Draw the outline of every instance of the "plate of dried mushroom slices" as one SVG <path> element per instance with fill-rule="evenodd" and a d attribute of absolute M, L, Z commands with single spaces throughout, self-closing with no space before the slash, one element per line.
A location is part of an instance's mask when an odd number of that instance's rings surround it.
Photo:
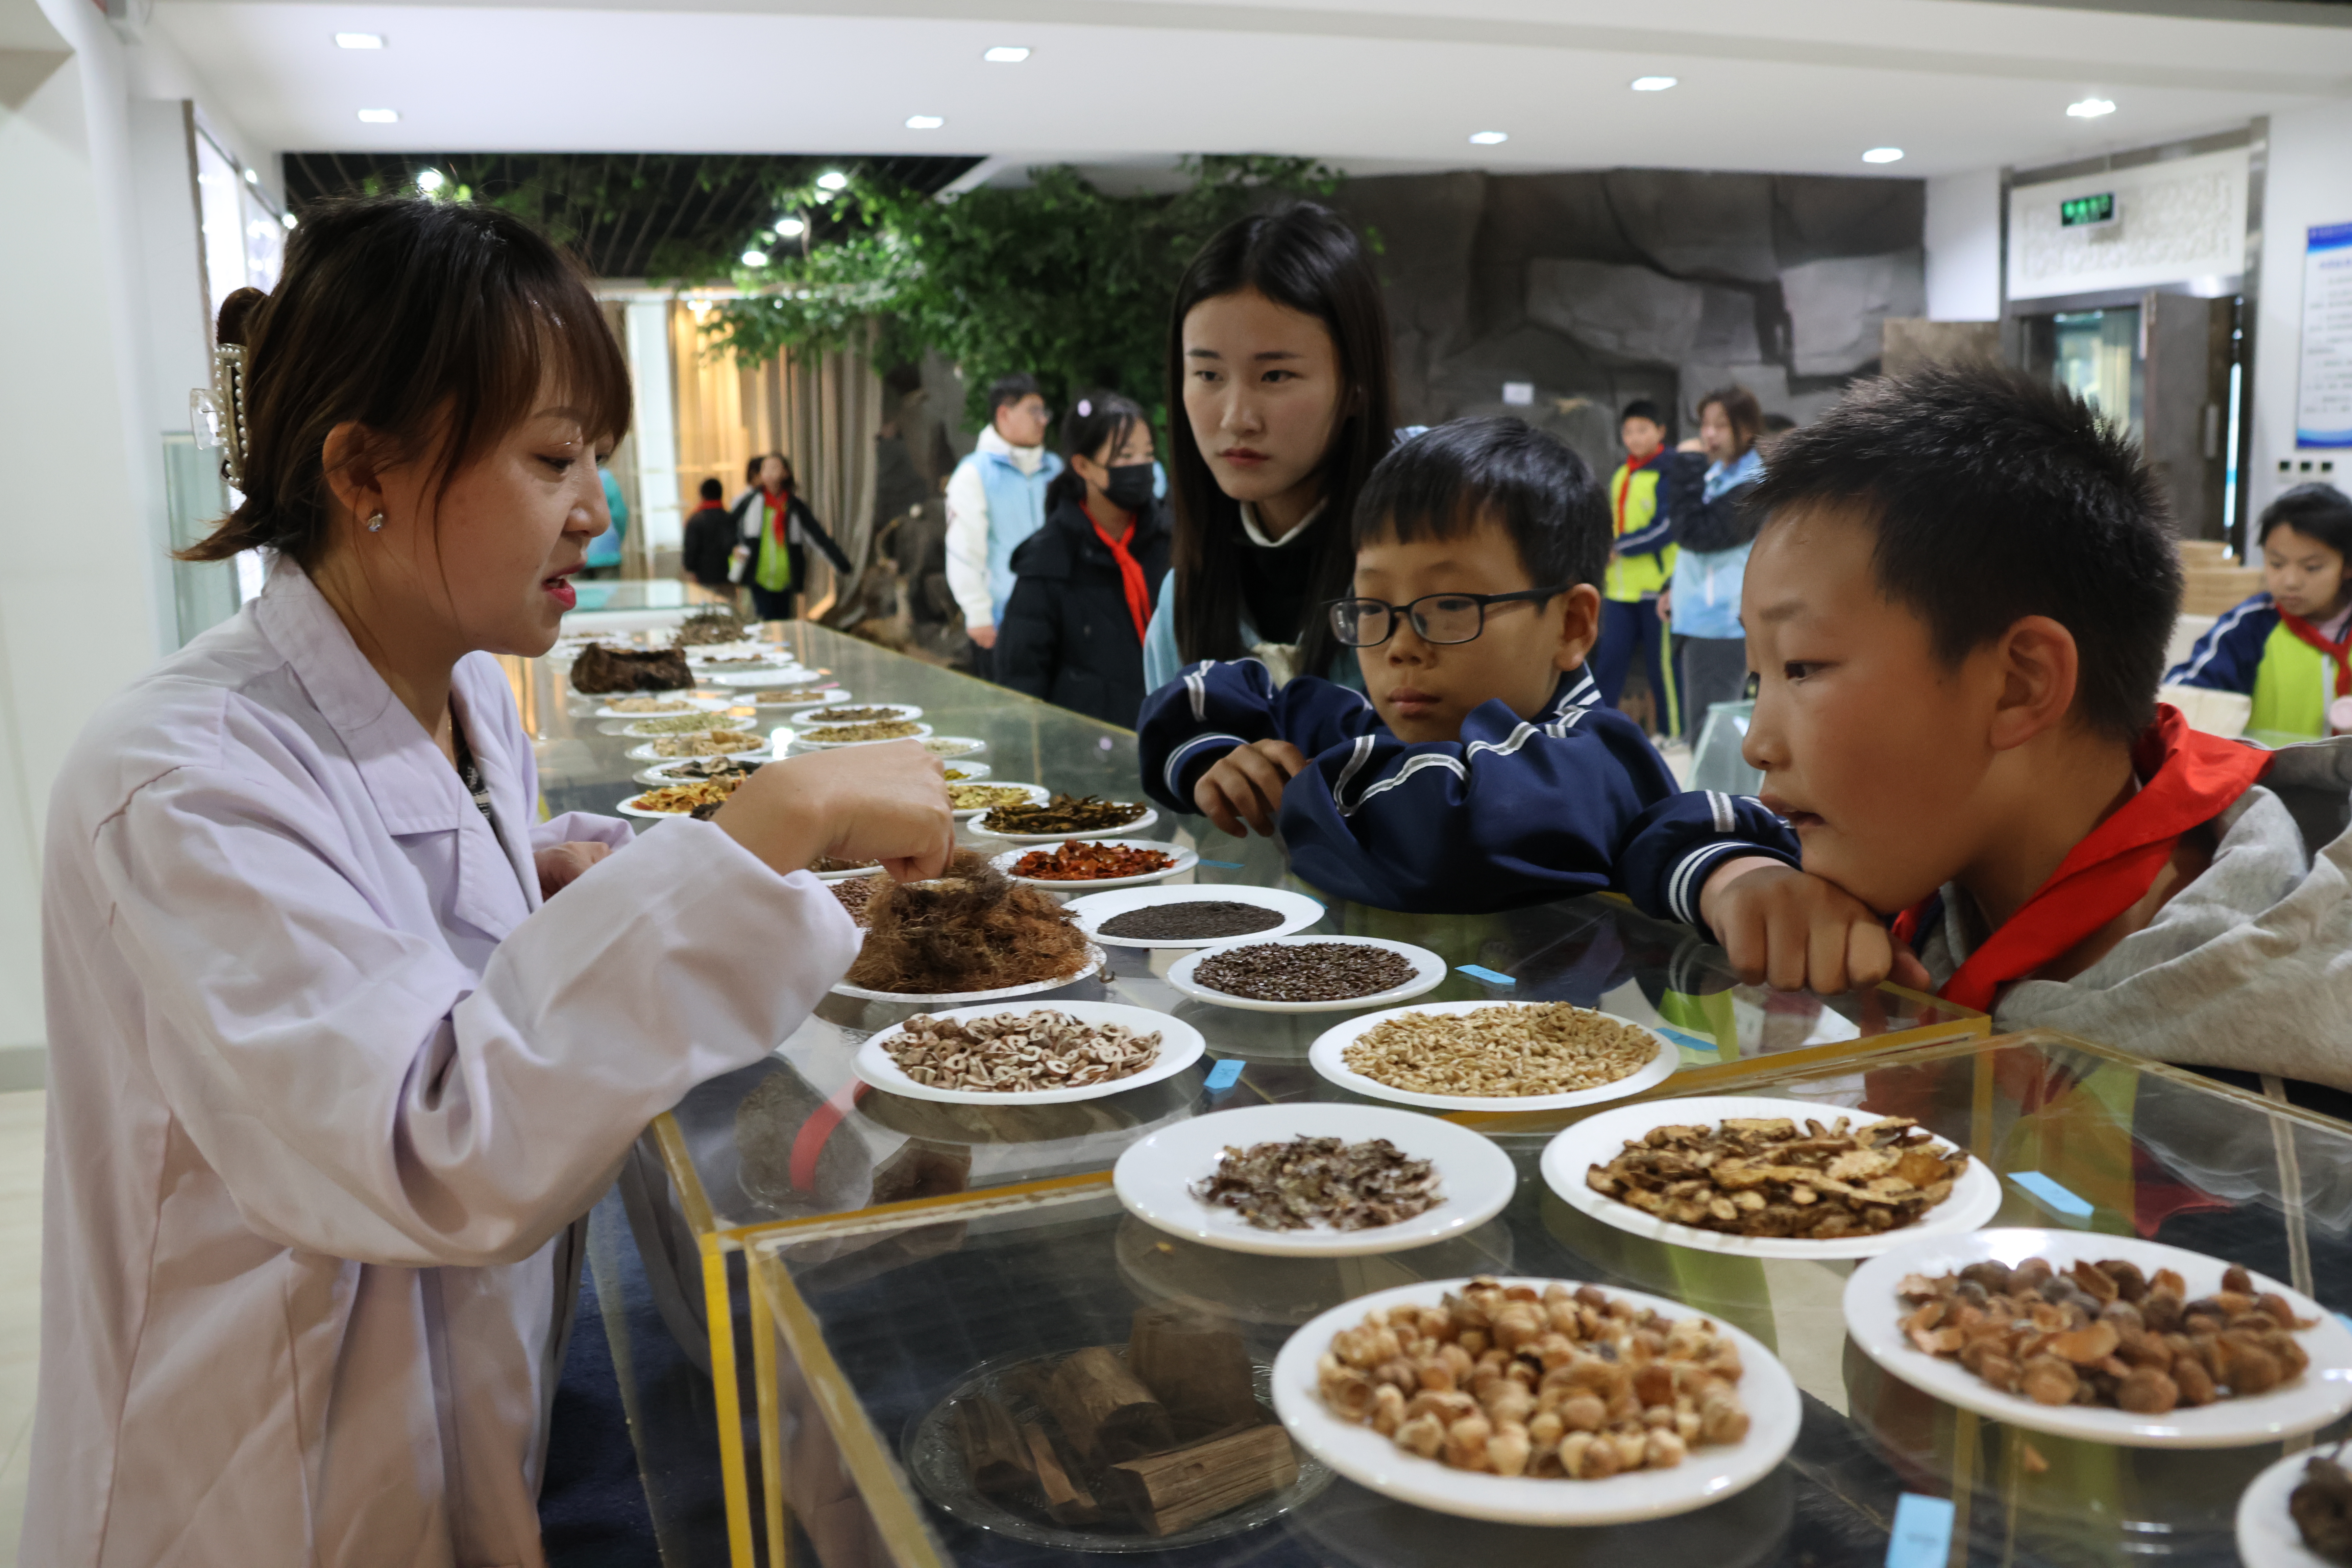
<path fill-rule="evenodd" d="M 1838 1259 L 1874 1257 L 1916 1237 L 1972 1231 L 1993 1218 L 2002 1202 L 1999 1178 L 1989 1167 L 1909 1121 L 1796 1100 L 1714 1095 L 1649 1102 L 1596 1114 L 1562 1131 L 1547 1145 L 1539 1165 L 1546 1183 L 1569 1205 L 1625 1232 L 1702 1250 L 1770 1258 Z"/>
<path fill-rule="evenodd" d="M 1843 1300 L 1848 1331 L 1857 1345 L 1888 1373 L 1943 1401 L 2023 1428 L 2123 1447 L 2217 1448 L 2260 1445 L 2320 1428 L 2352 1410 L 2352 1330 L 2314 1300 L 2281 1283 L 2195 1252 L 2127 1237 L 2007 1226 L 1912 1240 L 1859 1266 L 1849 1279 Z"/>
<path fill-rule="evenodd" d="M 1105 1097 L 1162 1081 L 1194 1065 L 1206 1050 L 1200 1031 L 1169 1015 L 1121 1004 L 1057 1001 L 1028 1006 L 974 1005 L 921 1015 L 869 1037 L 854 1058 L 853 1070 L 863 1082 L 896 1096 L 946 1103 L 1001 1106 L 1063 1103 Z"/>
<path fill-rule="evenodd" d="M 1743 1331 L 1660 1297 L 1566 1281 L 1509 1278 L 1419 1282 L 1354 1299 L 1306 1323 L 1286 1342 L 1275 1363 L 1272 1390 L 1276 1412 L 1296 1442 L 1350 1480 L 1397 1500 L 1461 1517 L 1532 1525 L 1598 1525 L 1663 1518 L 1699 1509 L 1751 1486 L 1777 1468 L 1797 1437 L 1802 1410 L 1795 1384 L 1770 1351 Z M 1507 1370 L 1500 1379 L 1470 1379 L 1460 1370 L 1475 1364 L 1466 1334 L 1483 1353 L 1506 1350 Z M 1673 1419 L 1652 1427 L 1644 1410 L 1664 1404 Z"/>
<path fill-rule="evenodd" d="M 1517 1186 L 1516 1166 L 1497 1144 L 1470 1130 L 1419 1112 L 1341 1102 L 1296 1102 L 1226 1110 L 1167 1126 L 1126 1149 L 1114 1168 L 1114 1191 L 1129 1212 L 1158 1229 L 1225 1250 L 1282 1256 L 1342 1257 L 1400 1251 L 1443 1242 L 1486 1222 L 1507 1206 Z"/>

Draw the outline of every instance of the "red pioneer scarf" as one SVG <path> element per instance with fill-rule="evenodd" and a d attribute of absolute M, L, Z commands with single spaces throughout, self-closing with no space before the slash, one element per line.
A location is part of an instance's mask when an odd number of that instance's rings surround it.
<path fill-rule="evenodd" d="M 2344 640 L 2329 641 L 2315 624 L 2281 610 L 2281 622 L 2296 637 L 2323 654 L 2333 663 L 2335 673 L 2333 696 L 2337 697 L 2352 696 L 2352 623 L 2347 623 L 2347 633 Z"/>
<path fill-rule="evenodd" d="M 762 490 L 763 505 L 774 537 L 779 546 L 788 544 L 788 519 L 793 492 L 789 487 L 781 492 Z"/>
<path fill-rule="evenodd" d="M 2147 781 L 2135 795 L 2075 846 L 2044 884 L 1961 965 L 1938 994 L 1959 1005 L 1990 1014 L 2000 989 L 2069 952 L 2146 895 L 2183 833 L 2212 819 L 2263 777 L 2273 753 L 2191 730 L 2176 708 L 2159 704 L 2157 720 L 2134 748 L 2134 768 Z M 1893 931 L 1906 943 L 1915 942 L 1928 905 L 1924 903 L 1897 916 Z"/>
<path fill-rule="evenodd" d="M 1097 536 L 1111 551 L 1120 574 L 1124 594 L 1139 645 L 1145 640 L 1151 612 L 1149 592 L 1143 569 L 1128 548 L 1136 526 L 1132 521 L 1123 536 L 1115 537 L 1100 524 L 1082 504 L 1081 510 L 1085 511 Z"/>
<path fill-rule="evenodd" d="M 1647 457 L 1637 461 L 1629 458 L 1622 469 L 1622 482 L 1617 488 L 1614 499 L 1615 521 L 1613 536 L 1622 537 L 1625 531 L 1625 511 L 1632 486 L 1632 479 L 1641 470 L 1668 455 L 1671 449 L 1663 443 Z"/>

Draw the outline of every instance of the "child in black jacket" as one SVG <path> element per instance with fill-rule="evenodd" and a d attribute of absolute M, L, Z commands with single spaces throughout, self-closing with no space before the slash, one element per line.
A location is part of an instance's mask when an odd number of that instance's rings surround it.
<path fill-rule="evenodd" d="M 1003 685 L 1108 722 L 1133 728 L 1143 695 L 1143 637 L 1153 610 L 1153 595 L 1169 571 L 1171 538 L 1162 506 L 1156 499 L 1151 431 L 1140 407 L 1121 395 L 1096 392 L 1081 398 L 1065 421 L 1063 444 L 1069 464 L 1046 490 L 1046 521 L 1012 556 L 1016 583 L 997 632 L 996 677 Z"/>

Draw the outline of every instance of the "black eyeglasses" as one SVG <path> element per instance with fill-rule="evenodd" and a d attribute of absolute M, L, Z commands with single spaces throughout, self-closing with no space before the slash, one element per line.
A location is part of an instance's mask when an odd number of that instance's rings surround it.
<path fill-rule="evenodd" d="M 1517 602 L 1541 602 L 1566 591 L 1565 586 L 1489 595 L 1451 593 L 1428 595 L 1400 606 L 1372 598 L 1349 597 L 1329 603 L 1330 622 L 1337 640 L 1347 647 L 1362 647 L 1382 645 L 1394 634 L 1398 616 L 1408 617 L 1419 637 L 1433 645 L 1455 645 L 1473 641 L 1482 634 L 1488 605 Z"/>

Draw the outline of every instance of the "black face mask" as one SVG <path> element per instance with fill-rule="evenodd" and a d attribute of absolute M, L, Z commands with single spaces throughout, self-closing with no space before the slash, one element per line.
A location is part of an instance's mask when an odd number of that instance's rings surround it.
<path fill-rule="evenodd" d="M 1104 493 L 1113 505 L 1129 513 L 1138 513 L 1148 508 L 1154 496 L 1153 463 L 1148 462 L 1108 467 Z"/>

